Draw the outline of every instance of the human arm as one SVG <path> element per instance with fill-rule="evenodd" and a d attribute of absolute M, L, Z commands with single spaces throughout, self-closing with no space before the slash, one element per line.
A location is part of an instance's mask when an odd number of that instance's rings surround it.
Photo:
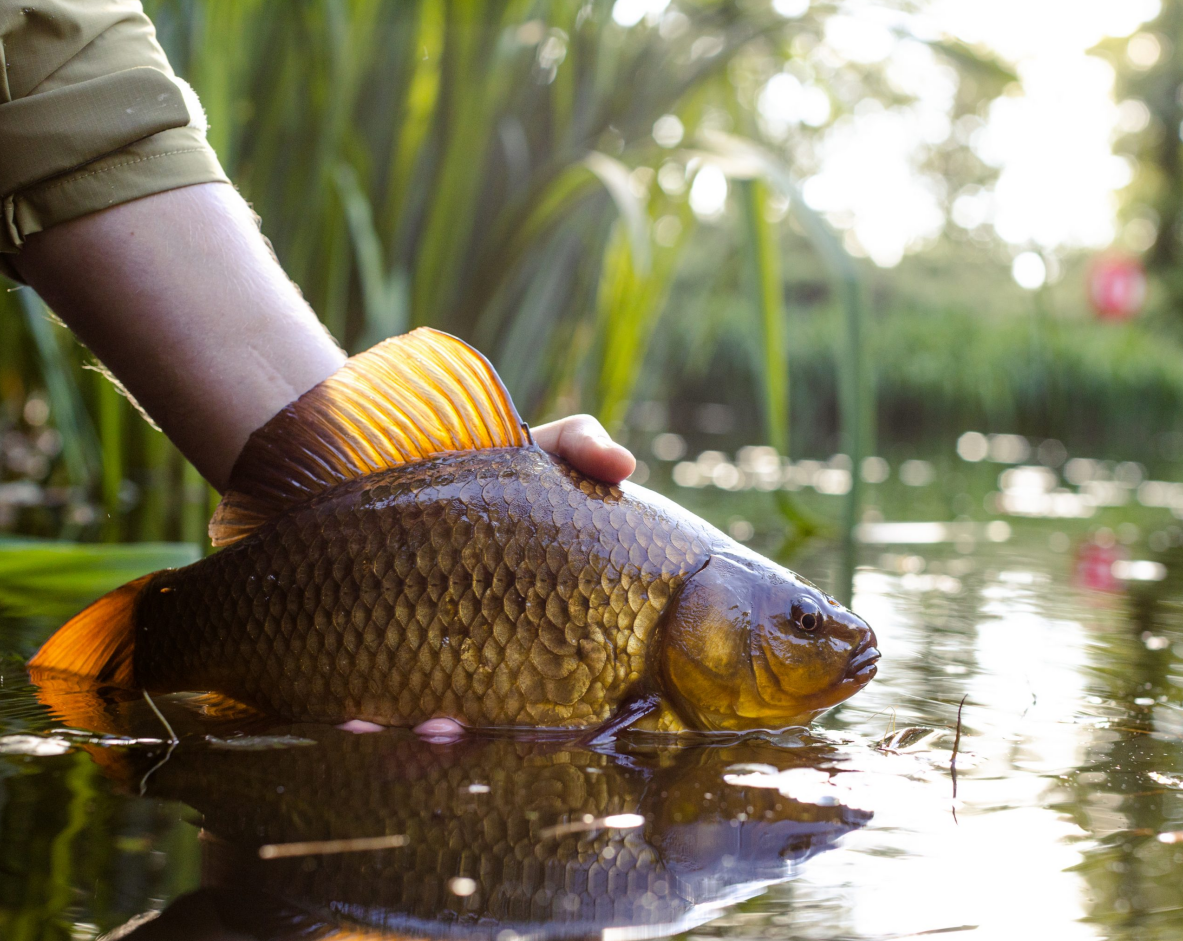
<path fill-rule="evenodd" d="M 242 198 L 228 184 L 210 183 L 162 192 L 64 223 L 31 236 L 14 263 L 21 275 L 113 373 L 205 478 L 222 491 L 234 462 L 250 434 L 284 406 L 335 371 L 346 359 L 276 261 Z"/>
<path fill-rule="evenodd" d="M 248 206 L 229 184 L 205 138 L 205 117 L 195 95 L 173 72 L 140 5 L 132 0 L 0 0 L 0 43 L 6 72 L 0 76 L 0 269 L 31 284 L 107 366 L 209 481 L 222 490 L 246 437 L 286 404 L 336 370 L 345 359 L 272 255 Z M 537 429 L 538 443 L 565 456 L 586 472 L 614 482 L 632 471 L 631 455 L 611 443 L 595 421 L 578 416 Z"/>
<path fill-rule="evenodd" d="M 250 209 L 229 184 L 211 183 L 171 190 L 75 219 L 30 236 L 13 263 L 21 275 L 105 364 L 209 482 L 222 491 L 246 438 L 280 409 L 338 369 L 346 359 L 277 262 L 260 233 Z M 614 443 L 594 417 L 577 415 L 534 428 L 535 441 L 591 475 L 615 483 L 630 474 L 636 465 L 629 451 Z"/>

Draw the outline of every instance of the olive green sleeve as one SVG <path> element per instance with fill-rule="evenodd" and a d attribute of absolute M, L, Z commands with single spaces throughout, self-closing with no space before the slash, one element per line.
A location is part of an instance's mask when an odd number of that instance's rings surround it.
<path fill-rule="evenodd" d="M 204 112 L 191 88 L 175 76 L 138 0 L 0 0 L 0 272 L 16 278 L 10 259 L 32 233 L 117 204 L 178 187 L 227 179 L 206 139 Z"/>

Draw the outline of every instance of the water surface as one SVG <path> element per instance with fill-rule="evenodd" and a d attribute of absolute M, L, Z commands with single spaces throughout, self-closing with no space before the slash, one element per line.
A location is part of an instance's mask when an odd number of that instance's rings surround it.
<path fill-rule="evenodd" d="M 945 933 L 977 938 L 1178 938 L 1182 928 L 1183 832 L 1183 569 L 1169 547 L 1154 555 L 1169 577 L 1094 590 L 1078 585 L 1072 543 L 1055 521 L 1013 521 L 1007 531 L 947 531 L 948 542 L 862 547 L 853 607 L 876 628 L 884 655 L 877 680 L 812 730 L 753 740 L 670 742 L 636 737 L 599 750 L 575 741 L 473 737 L 455 744 L 423 743 L 400 731 L 355 736 L 324 727 L 248 723 L 209 711 L 190 697 L 169 697 L 157 704 L 179 744 L 142 698 L 37 695 L 23 671 L 23 659 L 77 600 L 46 593 L 0 625 L 0 936 L 7 938 L 315 938 L 389 932 L 405 937 L 648 937 L 672 934 L 810 939 L 886 939 Z M 794 566 L 824 582 L 832 557 L 816 542 L 795 557 Z"/>

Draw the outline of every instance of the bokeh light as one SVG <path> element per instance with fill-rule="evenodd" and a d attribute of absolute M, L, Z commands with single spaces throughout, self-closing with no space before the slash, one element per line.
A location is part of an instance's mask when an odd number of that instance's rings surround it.
<path fill-rule="evenodd" d="M 1018 254 L 1012 264 L 1012 274 L 1017 284 L 1021 287 L 1028 290 L 1034 290 L 1043 286 L 1047 280 L 1047 267 L 1041 256 L 1037 253 L 1028 251 Z"/>
<path fill-rule="evenodd" d="M 1131 182 L 1134 168 L 1129 160 L 1112 152 L 1116 136 L 1144 131 L 1151 118 L 1143 101 L 1114 101 L 1115 68 L 1093 51 L 1106 37 L 1128 37 L 1127 54 L 1137 67 L 1149 68 L 1162 52 L 1158 38 L 1136 30 L 1159 13 L 1159 0 L 1132 0 L 1128 3 L 1006 0 L 1000 3 L 967 3 L 962 0 L 936 0 L 914 15 L 861 4 L 826 20 L 823 45 L 813 52 L 819 61 L 882 65 L 891 87 L 910 102 L 888 107 L 866 100 L 831 125 L 816 147 L 817 169 L 805 182 L 806 201 L 847 234 L 846 247 L 886 268 L 898 264 L 906 254 L 928 247 L 942 230 L 947 218 L 967 232 L 988 227 L 1002 240 L 1021 249 L 1036 245 L 1049 252 L 1107 247 L 1118 236 L 1116 193 Z M 951 120 L 959 80 L 923 39 L 950 36 L 1013 67 L 1020 81 L 979 116 L 968 115 L 955 129 Z M 796 127 L 826 124 L 831 108 L 828 96 L 799 71 L 788 68 L 766 82 L 756 102 L 767 133 L 788 138 Z M 926 166 L 938 148 L 957 135 L 966 138 L 972 150 L 999 174 L 994 182 L 945 193 L 945 180 Z M 1146 247 L 1154 238 L 1143 222 L 1124 235 L 1131 247 Z"/>
<path fill-rule="evenodd" d="M 691 186 L 689 197 L 690 205 L 695 214 L 704 219 L 711 219 L 720 216 L 726 204 L 728 189 L 728 182 L 722 170 L 714 165 L 706 165 L 698 171 Z"/>

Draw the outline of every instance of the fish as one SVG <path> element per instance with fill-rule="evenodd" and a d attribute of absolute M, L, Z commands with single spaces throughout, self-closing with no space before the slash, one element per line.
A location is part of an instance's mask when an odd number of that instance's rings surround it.
<path fill-rule="evenodd" d="M 875 675 L 880 654 L 874 632 L 864 621 L 807 580 L 753 552 L 662 495 L 631 483 L 604 484 L 538 448 L 491 364 L 467 343 L 422 327 L 359 354 L 252 434 L 232 470 L 229 486 L 210 523 L 210 538 L 221 550 L 191 565 L 143 576 L 101 598 L 61 627 L 28 663 L 35 683 L 64 677 L 156 693 L 203 690 L 249 709 L 295 721 L 336 723 L 358 719 L 386 726 L 411 726 L 443 716 L 470 728 L 522 727 L 579 730 L 610 737 L 628 728 L 656 731 L 778 729 L 806 723 L 864 687 Z"/>
<path fill-rule="evenodd" d="M 123 780 L 134 794 L 143 782 L 148 797 L 185 802 L 201 816 L 203 886 L 141 929 L 143 938 L 190 936 L 181 929 L 198 922 L 262 939 L 299 937 L 410 938 L 600 937 L 607 928 L 646 937 L 680 933 L 717 917 L 725 906 L 757 895 L 793 876 L 804 862 L 870 821 L 873 812 L 830 797 L 790 797 L 795 773 L 827 782 L 841 764 L 828 746 L 802 742 L 787 747 L 764 742 L 616 751 L 500 738 L 471 738 L 440 748 L 403 731 L 358 736 L 317 725 L 273 728 L 271 738 L 300 744 L 269 748 L 264 740 L 187 736 L 162 765 L 157 755 L 129 750 L 121 757 Z"/>

